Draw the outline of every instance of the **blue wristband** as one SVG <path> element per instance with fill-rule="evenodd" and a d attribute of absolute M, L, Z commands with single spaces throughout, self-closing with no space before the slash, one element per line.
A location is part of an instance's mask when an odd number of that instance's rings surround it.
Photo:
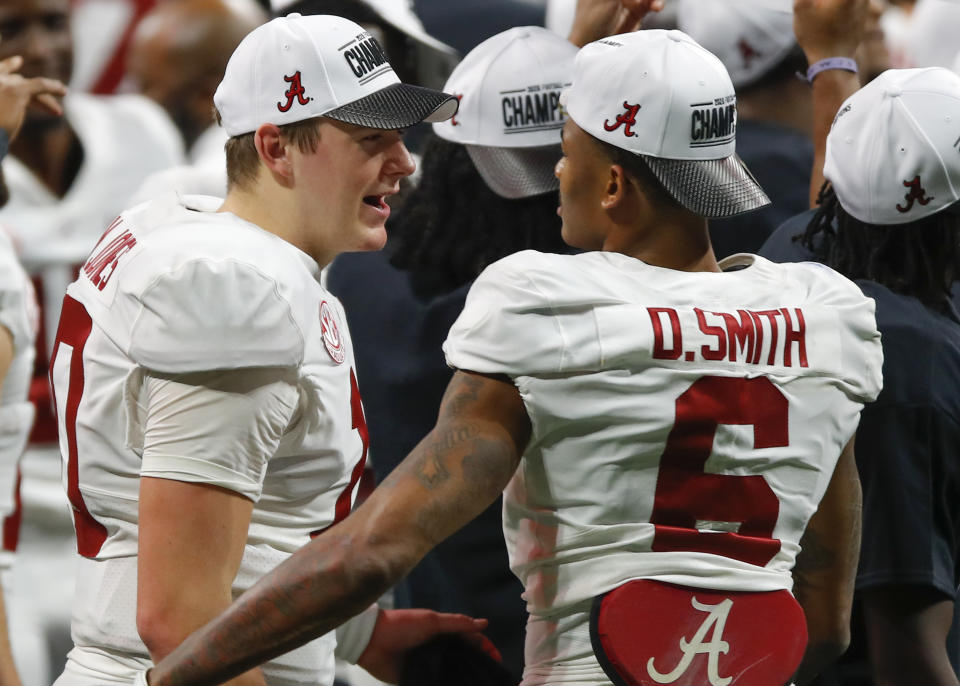
<path fill-rule="evenodd" d="M 843 70 L 853 72 L 854 74 L 858 73 L 857 63 L 854 59 L 846 57 L 831 57 L 816 62 L 808 67 L 806 74 L 806 79 L 808 83 L 812 83 L 815 76 L 823 71 L 830 70 Z"/>

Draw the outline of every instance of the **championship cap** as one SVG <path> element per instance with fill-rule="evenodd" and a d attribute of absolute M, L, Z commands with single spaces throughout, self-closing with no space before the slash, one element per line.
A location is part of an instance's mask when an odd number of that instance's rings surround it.
<path fill-rule="evenodd" d="M 797 45 L 793 30 L 792 0 L 679 0 L 677 7 L 677 27 L 718 57 L 726 68 L 734 85 L 738 88 L 750 85 L 774 69 Z"/>
<path fill-rule="evenodd" d="M 932 215 L 949 207 L 959 210 L 960 190 L 960 76 L 943 67 L 886 71 L 847 99 L 839 111 L 827 139 L 824 175 L 829 179 L 844 211 L 862 222 L 880 225 L 904 224 Z"/>
<path fill-rule="evenodd" d="M 588 44 L 577 54 L 572 87 L 564 93 L 563 102 L 570 118 L 585 131 L 604 142 L 640 156 L 674 199 L 691 212 L 706 218 L 729 217 L 769 205 L 770 200 L 735 153 L 736 95 L 723 63 L 685 34 L 676 30 L 645 30 L 611 37 Z"/>
<path fill-rule="evenodd" d="M 251 132 L 264 123 L 283 125 L 323 115 L 341 121 L 371 128 L 386 129 L 405 128 L 421 121 L 444 121 L 457 111 L 457 99 L 439 91 L 401 83 L 388 61 L 382 47 L 368 32 L 353 22 L 337 16 L 290 14 L 259 26 L 246 36 L 231 57 L 213 99 L 225 130 L 230 137 Z"/>
<path fill-rule="evenodd" d="M 454 70 L 443 89 L 460 99 L 460 107 L 455 118 L 433 125 L 434 133 L 446 140 L 465 145 L 474 164 L 488 186 L 503 198 L 527 197 L 555 190 L 559 185 L 552 171 L 560 155 L 560 131 L 567 118 L 560 104 L 560 95 L 571 83 L 577 47 L 543 27 L 528 26 L 513 28 L 488 38 L 473 49 Z"/>

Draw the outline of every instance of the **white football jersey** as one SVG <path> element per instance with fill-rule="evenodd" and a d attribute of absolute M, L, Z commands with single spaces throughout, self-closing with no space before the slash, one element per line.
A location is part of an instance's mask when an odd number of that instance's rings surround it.
<path fill-rule="evenodd" d="M 38 313 L 32 284 L 17 260 L 12 241 L 0 230 L 0 323 L 10 334 L 13 344 L 13 357 L 2 383 L 0 394 L 0 518 L 3 522 L 2 547 L 0 554 L 0 569 L 9 569 L 12 554 L 15 550 L 19 533 L 20 515 L 18 484 L 18 463 L 26 444 L 34 416 L 34 407 L 27 399 L 34 363 L 34 339 L 37 327 Z"/>
<path fill-rule="evenodd" d="M 594 252 L 567 257 L 524 251 L 493 264 L 476 281 L 444 347 L 448 363 L 455 368 L 513 377 L 532 423 L 532 436 L 519 468 L 505 492 L 504 529 L 512 568 L 523 582 L 530 611 L 542 616 L 603 593 L 631 579 L 645 578 L 704 588 L 752 591 L 788 589 L 801 535 L 826 489 L 841 450 L 855 431 L 863 403 L 874 400 L 881 387 L 882 352 L 871 300 L 838 273 L 814 263 L 776 265 L 756 256 L 734 256 L 723 263 L 727 273 L 680 272 L 652 266 L 618 253 Z"/>
<path fill-rule="evenodd" d="M 141 474 L 218 485 L 241 493 L 255 501 L 246 549 L 233 589 L 238 595 L 319 532 L 348 514 L 366 455 L 367 434 L 354 369 L 353 352 L 341 304 L 319 284 L 319 269 L 314 260 L 280 238 L 234 216 L 214 211 L 223 201 L 199 196 L 182 199 L 173 194 L 125 212 L 108 229 L 67 291 L 51 364 L 66 488 L 73 509 L 81 563 L 74 606 L 73 635 L 77 646 L 103 646 L 148 658 L 136 630 L 137 501 Z M 232 455 L 168 457 L 146 469 L 141 384 L 145 370 L 167 374 L 250 368 L 294 369 L 299 391 L 298 406 L 274 453 L 263 467 L 232 461 Z M 332 682 L 332 635 L 270 663 L 265 669 L 270 684 Z"/>

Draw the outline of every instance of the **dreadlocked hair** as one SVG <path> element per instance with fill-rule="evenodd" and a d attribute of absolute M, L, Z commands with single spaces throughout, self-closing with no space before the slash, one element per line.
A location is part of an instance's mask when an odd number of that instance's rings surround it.
<path fill-rule="evenodd" d="M 878 225 L 862 222 L 848 214 L 841 205 L 832 186 L 826 181 L 818 195 L 819 208 L 804 233 L 795 238 L 827 265 L 853 280 L 864 279 L 876 282 L 899 294 L 915 297 L 927 306 L 942 312 L 948 311 L 951 285 L 960 274 L 960 216 L 941 212 L 904 225 Z"/>
<path fill-rule="evenodd" d="M 444 140 L 431 133 L 423 155 L 421 181 L 409 194 L 395 220 L 388 223 L 388 248 L 393 266 L 410 272 L 413 290 L 420 298 L 444 294 L 472 281 L 490 264 L 506 256 L 525 249 L 557 253 L 571 252 L 561 239 L 556 191 L 519 199 L 506 199 L 493 192 L 478 173 L 464 146 Z"/>

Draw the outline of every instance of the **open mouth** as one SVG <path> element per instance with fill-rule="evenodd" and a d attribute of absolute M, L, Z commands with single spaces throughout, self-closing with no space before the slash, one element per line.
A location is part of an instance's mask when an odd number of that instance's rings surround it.
<path fill-rule="evenodd" d="M 378 209 L 382 209 L 386 207 L 386 204 L 383 195 L 370 195 L 363 198 L 364 203 Z"/>

